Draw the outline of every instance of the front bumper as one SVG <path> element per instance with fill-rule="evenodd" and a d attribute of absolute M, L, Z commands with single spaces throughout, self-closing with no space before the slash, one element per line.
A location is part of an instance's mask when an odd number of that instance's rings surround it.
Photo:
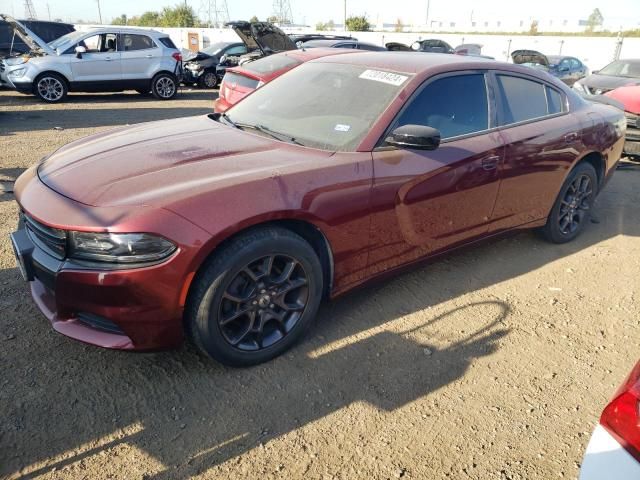
<path fill-rule="evenodd" d="M 33 76 L 30 69 L 24 64 L 16 66 L 8 66 L 5 62 L 0 60 L 0 86 L 7 88 L 14 89 L 21 92 L 28 93 L 33 91 Z M 23 68 L 27 71 L 22 76 L 18 77 L 11 75 L 12 71 Z"/>
<path fill-rule="evenodd" d="M 199 79 L 205 71 L 204 69 L 198 70 L 192 70 L 188 68 L 184 67 L 183 70 L 183 76 L 182 81 L 186 83 L 197 83 Z"/>
<path fill-rule="evenodd" d="M 12 241 L 22 262 L 34 301 L 56 331 L 80 341 L 102 347 L 127 350 L 149 350 L 170 348 L 180 345 L 183 340 L 183 310 L 190 282 L 201 260 L 201 246 L 211 236 L 188 221 L 166 210 L 149 207 L 92 207 L 75 202 L 53 191 L 39 180 L 36 165 L 20 175 L 15 186 L 16 198 L 21 208 L 30 218 L 26 225 L 22 221 L 17 232 L 12 235 Z M 78 262 L 68 258 L 63 247 L 59 252 L 42 240 L 42 229 L 34 228 L 34 224 L 45 228 L 96 231 L 96 221 L 109 226 L 114 231 L 138 231 L 156 234 L 172 239 L 178 246 L 177 252 L 160 263 L 133 268 L 116 269 Z"/>

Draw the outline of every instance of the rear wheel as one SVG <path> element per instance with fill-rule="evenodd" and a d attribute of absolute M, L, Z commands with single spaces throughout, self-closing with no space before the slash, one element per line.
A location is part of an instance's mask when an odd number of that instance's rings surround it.
<path fill-rule="evenodd" d="M 550 213 L 546 224 L 542 229 L 542 233 L 547 240 L 554 243 L 567 243 L 579 235 L 589 221 L 591 212 L 597 192 L 597 173 L 591 164 L 584 162 L 577 165 L 570 173 L 563 185 Z"/>
<path fill-rule="evenodd" d="M 201 88 L 205 88 L 212 89 L 216 87 L 218 83 L 218 79 L 217 75 L 213 72 L 206 72 L 198 79 L 198 84 Z"/>
<path fill-rule="evenodd" d="M 66 82 L 62 76 L 54 73 L 45 73 L 37 77 L 34 86 L 34 94 L 47 103 L 56 103 L 62 101 L 66 96 L 68 91 Z"/>
<path fill-rule="evenodd" d="M 154 77 L 151 83 L 151 90 L 155 98 L 163 100 L 168 100 L 174 98 L 177 93 L 178 82 L 175 76 L 169 73 L 160 73 Z"/>
<path fill-rule="evenodd" d="M 301 338 L 314 319 L 320 303 L 323 289 L 322 269 L 317 256 L 309 244 L 298 235 L 285 229 L 271 227 L 253 230 L 235 239 L 212 258 L 194 282 L 185 314 L 189 334 L 201 351 L 224 364 L 234 366 L 246 366 L 265 362 L 283 353 Z"/>

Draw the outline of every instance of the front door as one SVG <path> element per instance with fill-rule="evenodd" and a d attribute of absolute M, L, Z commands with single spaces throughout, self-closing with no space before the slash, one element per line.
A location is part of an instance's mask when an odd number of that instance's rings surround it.
<path fill-rule="evenodd" d="M 71 63 L 71 67 L 73 75 L 73 82 L 82 85 L 104 83 L 110 84 L 111 83 L 120 82 L 122 78 L 120 55 L 117 48 L 117 39 L 118 35 L 115 33 L 102 33 L 104 34 L 88 35 L 77 44 L 85 47 L 87 51 L 81 55 L 81 58 L 73 57 Z"/>
<path fill-rule="evenodd" d="M 503 153 L 503 144 L 499 133 L 491 130 L 494 122 L 491 116 L 486 74 L 482 72 L 448 74 L 427 81 L 405 108 L 391 129 L 410 124 L 427 125 L 439 130 L 443 139 L 440 147 L 433 151 L 402 149 L 382 146 L 373 152 L 374 180 L 372 200 L 372 248 L 369 258 L 371 273 L 375 274 L 482 236 L 487 232 L 499 186 L 499 174 Z"/>

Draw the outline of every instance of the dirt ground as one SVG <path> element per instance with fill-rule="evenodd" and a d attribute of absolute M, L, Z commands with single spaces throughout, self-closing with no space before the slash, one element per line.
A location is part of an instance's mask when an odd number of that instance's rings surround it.
<path fill-rule="evenodd" d="M 197 354 L 191 346 L 170 352 L 137 354 L 109 351 L 77 343 L 55 333 L 34 306 L 16 268 L 8 237 L 17 223 L 17 207 L 10 192 L 0 194 L 0 476 L 11 478 L 102 479 L 256 478 L 361 479 L 533 479 L 576 478 L 589 435 L 604 405 L 639 357 L 640 313 L 637 302 L 640 280 L 640 168 L 628 165 L 618 171 L 598 202 L 598 218 L 576 242 L 561 246 L 548 244 L 529 232 L 453 255 L 381 284 L 368 286 L 324 306 L 309 338 L 285 356 L 260 367 L 230 370 Z M 117 125 L 209 112 L 215 91 L 184 91 L 176 101 L 160 102 L 135 94 L 73 95 L 61 106 L 43 105 L 31 97 L 0 91 L 0 184 L 5 192 L 11 190 L 12 181 L 27 167 L 58 146 L 82 136 Z"/>

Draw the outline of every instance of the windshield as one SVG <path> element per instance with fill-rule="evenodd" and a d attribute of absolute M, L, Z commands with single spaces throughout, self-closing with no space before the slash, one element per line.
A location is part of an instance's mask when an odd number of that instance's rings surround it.
<path fill-rule="evenodd" d="M 311 62 L 302 65 L 268 83 L 230 109 L 225 117 L 239 126 L 253 126 L 265 131 L 276 133 L 282 138 L 307 146 L 332 151 L 354 151 L 379 117 L 408 81 L 410 75 L 372 69 L 362 66 Z"/>
<path fill-rule="evenodd" d="M 205 49 L 201 51 L 209 55 L 216 55 L 224 48 L 228 45 L 230 44 L 227 43 L 220 42 L 210 46 Z"/>
<path fill-rule="evenodd" d="M 598 72 L 599 74 L 615 76 L 627 77 L 636 78 L 640 78 L 640 61 L 631 61 L 619 60 L 611 63 Z"/>
<path fill-rule="evenodd" d="M 76 43 L 87 32 L 75 31 L 62 36 L 54 41 L 48 43 L 48 46 L 53 49 L 56 50 L 63 45 L 70 43 Z"/>
<path fill-rule="evenodd" d="M 258 74 L 266 74 L 278 71 L 278 70 L 289 69 L 302 63 L 301 61 L 285 54 L 277 54 L 275 55 L 271 55 L 243 65 L 243 68 L 248 71 Z"/>
<path fill-rule="evenodd" d="M 549 62 L 549 66 L 553 67 L 558 66 L 560 62 L 564 59 L 564 57 L 558 56 L 547 56 L 547 58 Z"/>

